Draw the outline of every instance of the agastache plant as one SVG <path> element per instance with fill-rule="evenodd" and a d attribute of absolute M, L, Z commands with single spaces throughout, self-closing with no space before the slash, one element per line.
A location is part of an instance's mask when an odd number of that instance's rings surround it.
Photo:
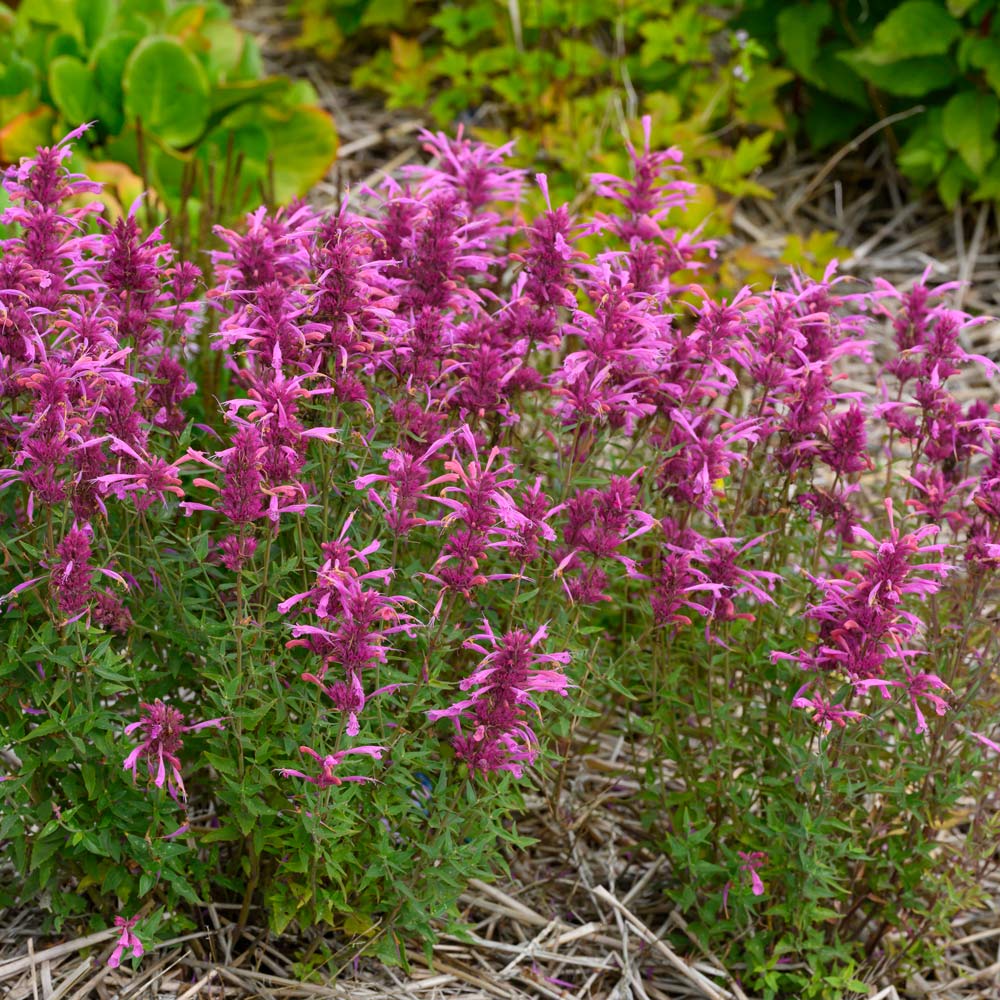
<path fill-rule="evenodd" d="M 1000 563 L 1000 426 L 991 385 L 968 377 L 996 366 L 963 346 L 976 319 L 949 307 L 952 286 L 859 284 L 836 271 L 719 291 L 712 245 L 677 222 L 690 193 L 677 151 L 654 150 L 647 120 L 625 176 L 598 175 L 592 202 L 554 203 L 546 177 L 510 166 L 510 149 L 429 132 L 421 137 L 430 158 L 322 213 L 306 203 L 255 211 L 203 253 L 204 274 L 141 224 L 151 204 L 110 219 L 90 198 L 97 186 L 67 169 L 73 137 L 6 171 L 0 266 L 0 633 L 6 654 L 0 836 L 15 874 L 10 899 L 48 898 L 63 921 L 72 884 L 121 929 L 115 959 L 141 948 L 119 906 L 152 904 L 178 932 L 209 898 L 236 909 L 238 925 L 362 927 L 358 940 L 393 961 L 499 861 L 525 788 L 576 845 L 595 809 L 617 809 L 662 864 L 645 890 L 667 894 L 701 944 L 740 962 L 747 987 L 818 999 L 841 968 L 924 961 L 960 905 L 971 905 L 992 864 L 996 834 L 985 806 L 963 817 L 964 847 L 939 850 L 959 803 L 984 792 L 984 756 L 997 751 L 996 576 Z"/>

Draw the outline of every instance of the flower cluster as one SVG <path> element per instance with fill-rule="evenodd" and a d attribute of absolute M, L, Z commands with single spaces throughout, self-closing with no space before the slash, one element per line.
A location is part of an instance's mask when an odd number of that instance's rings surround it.
<path fill-rule="evenodd" d="M 474 770 L 485 772 L 506 770 L 517 776 L 537 758 L 537 737 L 525 718 L 527 709 L 540 711 L 532 696 L 534 692 L 552 691 L 567 696 L 569 680 L 558 667 L 550 668 L 544 664 L 569 664 L 569 652 L 543 653 L 535 649 L 548 635 L 544 624 L 532 634 L 520 629 L 496 636 L 488 620 L 483 619 L 484 632 L 466 641 L 463 645 L 484 655 L 478 668 L 461 682 L 460 689 L 472 694 L 448 707 L 427 712 L 430 720 L 453 719 L 456 732 L 453 742 L 456 756 Z"/>
<path fill-rule="evenodd" d="M 186 798 L 187 794 L 182 777 L 180 755 L 185 734 L 211 727 L 222 729 L 224 719 L 214 719 L 185 726 L 183 713 L 157 699 L 154 703 L 141 705 L 141 716 L 139 720 L 126 726 L 124 730 L 127 736 L 139 731 L 142 740 L 127 756 L 122 765 L 125 770 L 130 770 L 135 781 L 140 763 L 144 761 L 148 776 L 157 788 L 166 787 L 171 797 L 176 800 Z"/>

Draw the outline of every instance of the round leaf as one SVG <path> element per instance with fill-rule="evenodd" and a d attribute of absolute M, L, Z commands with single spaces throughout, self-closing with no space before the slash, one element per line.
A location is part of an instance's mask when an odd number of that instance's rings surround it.
<path fill-rule="evenodd" d="M 123 83 L 125 94 L 125 108 L 127 116 L 140 119 L 145 129 L 176 149 L 193 143 L 202 135 L 207 121 L 209 84 L 201 63 L 175 39 L 165 36 L 153 36 L 143 40 L 133 52 L 126 65 Z"/>
<path fill-rule="evenodd" d="M 98 97 L 94 82 L 94 77 L 81 60 L 71 56 L 58 56 L 49 66 L 49 87 L 53 100 L 66 122 L 73 127 L 93 119 L 98 112 Z"/>
<path fill-rule="evenodd" d="M 274 161 L 274 196 L 278 202 L 286 202 L 307 192 L 309 188 L 324 176 L 336 157 L 338 142 L 332 119 L 327 113 L 316 107 L 302 107 L 283 113 L 274 108 L 266 108 L 262 124 L 269 137 Z"/>

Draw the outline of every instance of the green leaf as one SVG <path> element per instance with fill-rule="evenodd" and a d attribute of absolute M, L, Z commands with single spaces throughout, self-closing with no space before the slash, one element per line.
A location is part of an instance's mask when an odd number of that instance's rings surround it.
<path fill-rule="evenodd" d="M 65 120 L 73 127 L 91 120 L 96 116 L 98 108 L 98 96 L 94 83 L 94 77 L 82 61 L 71 56 L 60 56 L 50 64 L 48 81 L 53 100 Z"/>
<path fill-rule="evenodd" d="M 847 50 L 839 54 L 839 58 L 853 68 L 859 75 L 887 93 L 907 97 L 921 97 L 938 90 L 947 89 L 958 76 L 958 71 L 953 61 L 943 56 L 917 57 L 887 64 L 872 59 L 869 48 L 856 51 Z"/>
<path fill-rule="evenodd" d="M 823 29 L 832 21 L 833 11 L 829 3 L 811 3 L 785 7 L 777 17 L 777 41 L 789 65 L 804 79 L 814 82 L 814 63 L 820 52 L 820 39 Z"/>
<path fill-rule="evenodd" d="M 948 147 L 958 152 L 962 159 L 975 175 L 981 175 L 995 156 L 997 149 L 994 133 L 1000 120 L 1000 102 L 996 95 L 973 92 L 965 92 L 952 97 L 945 106 L 942 119 L 942 135 Z"/>
<path fill-rule="evenodd" d="M 978 0 L 947 0 L 946 6 L 950 14 L 957 18 L 962 16 L 970 10 Z"/>
<path fill-rule="evenodd" d="M 181 148 L 194 143 L 203 133 L 208 117 L 209 84 L 201 63 L 175 39 L 165 36 L 152 36 L 143 40 L 134 50 L 127 63 L 123 82 L 126 115 L 140 119 L 144 128 L 170 146 Z"/>
<path fill-rule="evenodd" d="M 921 184 L 928 184 L 934 181 L 946 167 L 951 154 L 941 134 L 942 130 L 941 121 L 942 113 L 940 108 L 934 108 L 925 115 L 918 126 L 901 149 L 896 160 L 904 175 Z"/>
<path fill-rule="evenodd" d="M 937 186 L 939 196 L 946 207 L 950 209 L 954 208 L 969 177 L 967 168 L 960 157 L 955 156 L 949 163 L 939 178 Z"/>
<path fill-rule="evenodd" d="M 227 112 L 245 104 L 257 101 L 263 101 L 286 94 L 290 86 L 290 82 L 287 78 L 274 76 L 259 80 L 247 80 L 219 85 L 212 90 L 210 107 L 213 114 Z"/>
<path fill-rule="evenodd" d="M 31 93 L 37 96 L 37 72 L 33 64 L 15 55 L 5 66 L 0 66 L 0 99 L 12 98 L 24 93 Z"/>
<path fill-rule="evenodd" d="M 22 0 L 18 7 L 17 16 L 19 24 L 30 31 L 29 25 L 43 25 L 57 27 L 70 32 L 82 40 L 83 31 L 76 13 L 76 5 L 73 0 Z"/>
<path fill-rule="evenodd" d="M 908 0 L 894 9 L 875 29 L 872 42 L 868 49 L 873 62 L 884 64 L 915 57 L 945 54 L 962 33 L 962 29 L 953 16 L 932 0 Z"/>
<path fill-rule="evenodd" d="M 982 71 L 987 83 L 996 93 L 1000 94 L 1000 40 L 993 38 L 970 39 L 965 51 L 969 65 Z"/>
<path fill-rule="evenodd" d="M 265 108 L 259 122 L 269 137 L 274 161 L 274 195 L 278 202 L 286 202 L 297 196 L 304 195 L 310 187 L 321 179 L 335 160 L 338 142 L 332 119 L 326 112 L 316 107 L 303 107 L 284 113 L 274 108 Z M 295 150 L 295 156 L 286 155 L 287 150 Z"/>
<path fill-rule="evenodd" d="M 116 33 L 106 37 L 96 46 L 92 53 L 90 63 L 99 93 L 112 105 L 121 108 L 123 104 L 122 82 L 129 57 L 140 41 L 140 36 L 129 33 Z"/>
<path fill-rule="evenodd" d="M 244 37 L 239 28 L 227 21 L 216 20 L 206 23 L 202 29 L 201 34 L 208 46 L 206 58 L 209 75 L 216 82 L 224 82 L 239 76 L 239 65 L 244 52 Z"/>
<path fill-rule="evenodd" d="M 110 25 L 114 12 L 114 0 L 76 0 L 76 14 L 82 27 L 85 43 L 88 50 L 93 49 Z"/>

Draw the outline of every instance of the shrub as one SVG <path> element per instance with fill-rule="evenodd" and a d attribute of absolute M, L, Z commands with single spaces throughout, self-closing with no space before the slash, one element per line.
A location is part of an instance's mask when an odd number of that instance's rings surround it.
<path fill-rule="evenodd" d="M 671 860 L 665 884 L 695 934 L 767 996 L 828 997 L 859 988 L 858 975 L 926 960 L 952 914 L 980 900 L 996 837 L 984 756 L 997 752 L 994 609 L 1000 530 L 998 425 L 986 401 L 961 402 L 948 387 L 966 368 L 995 366 L 960 346 L 969 317 L 945 306 L 946 288 L 853 287 L 834 273 L 716 302 L 692 282 L 709 246 L 670 224 L 688 195 L 676 150 L 632 149 L 632 178 L 595 177 L 601 210 L 583 221 L 555 203 L 527 221 L 511 212 L 525 179 L 495 148 L 425 135 L 437 161 L 326 217 L 303 206 L 250 216 L 245 233 L 225 232 L 204 276 L 130 216 L 97 229 L 92 182 L 65 172 L 65 142 L 7 173 L 5 223 L 18 229 L 0 248 L 3 566 L 3 840 L 12 864 L 2 899 L 44 900 L 52 924 L 116 918 L 118 963 L 160 935 L 204 922 L 209 901 L 264 908 L 272 927 L 332 925 L 384 959 L 404 961 L 406 940 L 429 941 L 470 877 L 497 870 L 504 846 L 523 844 L 512 822 L 525 782 L 542 788 L 556 811 L 569 754 L 608 729 L 631 743 L 649 840 Z M 196 388 L 184 369 L 213 314 L 220 429 L 184 416 Z M 896 340 L 886 352 L 869 335 L 882 328 Z"/>

